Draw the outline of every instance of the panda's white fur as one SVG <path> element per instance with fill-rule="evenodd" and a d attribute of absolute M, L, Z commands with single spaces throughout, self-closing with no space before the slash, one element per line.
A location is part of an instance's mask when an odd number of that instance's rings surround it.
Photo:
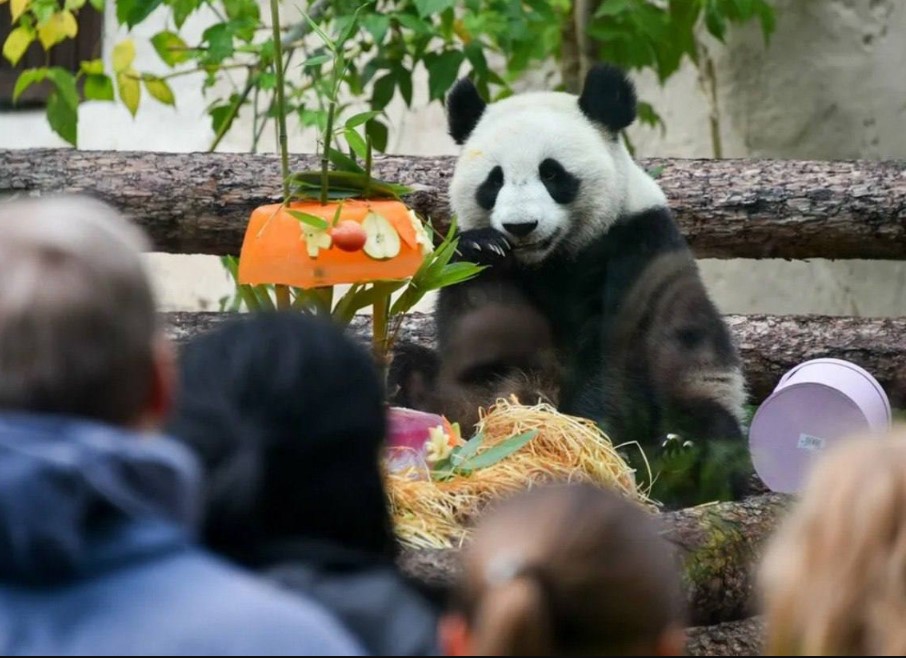
<path fill-rule="evenodd" d="M 666 205 L 666 198 L 659 186 L 632 158 L 621 140 L 604 127 L 593 123 L 582 113 L 573 94 L 541 91 L 516 95 L 489 105 L 464 146 L 450 185 L 451 207 L 462 230 L 491 227 L 505 234 L 504 224 L 525 221 L 538 221 L 538 228 L 521 241 L 529 245 L 557 238 L 544 249 L 520 248 L 520 239 L 512 236 L 516 257 L 527 263 L 541 261 L 560 246 L 574 253 L 605 232 L 618 218 Z M 581 172 L 581 184 L 577 198 L 567 207 L 554 201 L 539 178 L 538 163 L 549 157 L 556 158 L 569 172 Z M 477 203 L 475 191 L 498 164 L 503 169 L 504 181 L 493 209 L 488 212 Z"/>

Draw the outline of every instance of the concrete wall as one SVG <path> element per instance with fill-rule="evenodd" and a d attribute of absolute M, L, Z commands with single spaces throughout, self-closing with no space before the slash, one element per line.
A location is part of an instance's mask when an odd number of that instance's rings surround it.
<path fill-rule="evenodd" d="M 756 26 L 731 31 L 726 45 L 711 43 L 719 85 L 718 103 L 725 157 L 826 158 L 906 158 L 906 18 L 906 3 L 901 0 L 777 0 L 779 26 L 767 49 Z M 718 305 L 727 312 L 822 313 L 906 316 L 906 264 L 858 262 L 704 261 L 701 268 Z M 204 108 L 215 96 L 203 97 L 197 77 L 183 77 L 172 81 L 178 104 L 176 110 L 145 99 L 136 120 L 120 105 L 86 102 L 80 113 L 80 148 L 173 151 L 203 151 L 213 136 Z M 711 157 L 707 102 L 699 88 L 695 69 L 687 65 L 662 89 L 651 76 L 637 76 L 640 96 L 653 102 L 667 122 L 667 132 L 636 127 L 631 134 L 640 156 Z M 231 288 L 215 258 L 150 254 L 149 258 L 165 308 L 215 308 Z M 410 112 L 397 100 L 389 110 L 392 152 L 423 155 L 456 153 L 446 133 L 442 108 L 437 103 L 426 107 L 423 86 L 416 82 L 415 110 Z M 50 131 L 41 112 L 0 113 L 0 149 L 64 145 Z M 150 46 L 140 47 L 165 24 L 160 12 L 135 31 L 139 49 L 137 67 L 144 71 L 166 72 Z M 241 114 L 237 125 L 220 149 L 240 152 L 249 149 L 251 117 Z M 311 151 L 314 135 L 293 132 L 290 143 L 293 151 Z M 198 15 L 185 28 L 190 42 L 201 34 L 211 18 Z M 108 15 L 106 53 L 125 34 Z M 531 87 L 547 77 L 539 72 L 522 86 Z M 272 150 L 273 139 L 264 139 L 263 150 Z"/>

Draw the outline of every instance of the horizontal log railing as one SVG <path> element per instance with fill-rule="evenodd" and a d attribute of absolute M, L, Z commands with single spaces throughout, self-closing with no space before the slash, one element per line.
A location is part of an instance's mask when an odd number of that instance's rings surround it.
<path fill-rule="evenodd" d="M 894 406 L 906 407 L 906 318 L 879 319 L 808 316 L 731 315 L 726 318 L 740 348 L 753 403 L 762 400 L 770 393 L 783 373 L 804 360 L 821 357 L 831 357 L 845 359 L 860 365 L 876 376 L 889 395 Z M 181 343 L 229 318 L 229 313 L 165 313 L 164 321 L 172 338 Z M 413 313 L 406 320 L 400 335 L 404 339 L 429 347 L 434 347 L 434 324 L 430 314 Z M 364 340 L 371 329 L 366 318 L 357 318 L 354 329 Z"/>
<path fill-rule="evenodd" d="M 649 169 L 661 169 L 659 180 L 697 257 L 906 259 L 906 161 L 814 161 L 648 159 L 641 163 Z M 81 192 L 102 198 L 134 217 L 150 233 L 157 250 L 176 253 L 238 254 L 248 217 L 253 207 L 278 200 L 280 192 L 279 160 L 274 156 L 238 154 L 172 154 L 38 149 L 34 150 L 0 150 L 0 196 L 16 193 Z M 416 188 L 407 201 L 442 228 L 448 221 L 447 188 L 453 165 L 453 157 L 384 156 L 375 159 L 375 174 Z M 317 168 L 315 156 L 294 156 L 291 163 L 294 170 Z"/>

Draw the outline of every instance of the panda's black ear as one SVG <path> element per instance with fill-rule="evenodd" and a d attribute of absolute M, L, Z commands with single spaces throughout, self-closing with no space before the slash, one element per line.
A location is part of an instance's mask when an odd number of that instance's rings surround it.
<path fill-rule="evenodd" d="M 468 138 L 478 123 L 486 108 L 486 104 L 472 81 L 467 78 L 462 78 L 454 85 L 447 98 L 447 109 L 449 133 L 457 144 L 462 145 Z"/>
<path fill-rule="evenodd" d="M 612 132 L 615 133 L 629 126 L 636 118 L 637 97 L 634 86 L 623 70 L 611 65 L 600 64 L 593 67 L 587 74 L 582 93 L 579 99 L 579 107 L 588 118 L 603 125 Z"/>

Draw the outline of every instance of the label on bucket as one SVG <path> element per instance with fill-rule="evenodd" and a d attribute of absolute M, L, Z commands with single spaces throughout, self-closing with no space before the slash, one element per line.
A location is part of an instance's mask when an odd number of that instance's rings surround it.
<path fill-rule="evenodd" d="M 802 433 L 799 437 L 798 444 L 798 449 L 815 452 L 824 450 L 826 443 L 825 439 Z"/>

